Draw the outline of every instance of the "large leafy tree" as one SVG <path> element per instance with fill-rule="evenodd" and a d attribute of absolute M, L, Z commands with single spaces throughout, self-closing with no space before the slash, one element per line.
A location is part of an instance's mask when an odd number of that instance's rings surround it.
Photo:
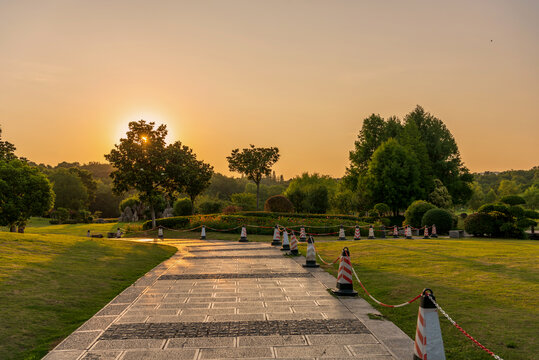
<path fill-rule="evenodd" d="M 46 176 L 35 167 L 31 167 L 27 163 L 17 159 L 13 159 L 9 161 L 4 161 L 0 160 L 0 225 L 5 226 L 9 226 L 12 232 L 17 225 L 22 233 L 27 220 L 32 216 L 41 216 L 52 208 L 54 201 L 54 194 L 51 185 Z"/>
<path fill-rule="evenodd" d="M 291 180 L 288 187 L 285 191 L 284 194 L 292 203 L 297 212 L 314 213 L 326 213 L 329 206 L 329 202 L 333 202 L 334 197 L 337 191 L 338 184 L 336 180 L 326 175 L 303 173 L 302 175 L 296 177 Z"/>
<path fill-rule="evenodd" d="M 231 155 L 227 157 L 230 171 L 234 171 L 246 175 L 247 178 L 255 183 L 257 187 L 257 211 L 259 208 L 259 193 L 260 183 L 264 176 L 269 176 L 271 173 L 271 168 L 278 160 L 280 156 L 279 151 L 277 147 L 262 148 L 258 148 L 251 144 L 249 148 L 245 148 L 241 151 L 237 149 L 232 150 Z"/>
<path fill-rule="evenodd" d="M 394 213 L 406 208 L 413 200 L 417 199 L 417 194 L 421 193 L 419 167 L 416 157 L 405 147 L 401 145 L 394 139 L 390 139 L 382 144 L 374 153 L 368 167 L 365 182 L 365 187 L 368 195 L 373 203 L 384 203 L 390 206 Z"/>
<path fill-rule="evenodd" d="M 140 199 L 149 206 L 153 227 L 155 227 L 156 207 L 158 201 L 165 191 L 167 183 L 166 168 L 167 163 L 165 138 L 168 132 L 165 125 L 160 125 L 154 129 L 155 123 L 142 120 L 136 122 L 130 122 L 125 138 L 121 138 L 119 143 L 105 157 L 115 169 L 110 175 L 113 181 L 113 191 L 117 194 L 122 194 L 131 189 L 138 191 Z"/>
<path fill-rule="evenodd" d="M 89 205 L 88 198 L 88 192 L 82 180 L 77 175 L 77 174 L 65 168 L 58 168 L 48 176 L 51 182 L 56 196 L 55 208 L 65 208 L 75 210 L 85 209 Z"/>

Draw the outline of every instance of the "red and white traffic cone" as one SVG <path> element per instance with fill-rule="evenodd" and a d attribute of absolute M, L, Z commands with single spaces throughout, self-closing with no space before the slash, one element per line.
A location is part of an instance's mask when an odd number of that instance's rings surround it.
<path fill-rule="evenodd" d="M 437 235 L 436 228 L 435 224 L 432 225 L 431 236 L 433 238 L 437 238 Z"/>
<path fill-rule="evenodd" d="M 201 234 L 200 239 L 202 240 L 206 240 L 206 230 L 204 225 L 203 225 L 201 230 Z"/>
<path fill-rule="evenodd" d="M 316 268 L 320 266 L 316 263 L 316 254 L 314 246 L 314 240 L 312 236 L 309 236 L 308 240 L 307 241 L 307 249 L 306 260 L 306 264 L 303 265 L 303 267 L 310 268 Z"/>
<path fill-rule="evenodd" d="M 239 242 L 248 242 L 246 228 L 245 226 L 242 226 L 240 238 Z"/>
<path fill-rule="evenodd" d="M 429 296 L 436 300 L 431 289 L 425 289 L 422 295 L 418 315 L 417 325 L 415 339 L 413 360 L 420 360 L 434 360 L 446 360 L 445 353 L 438 315 L 437 308 L 429 298 Z M 427 296 L 427 292 L 431 293 Z"/>
<path fill-rule="evenodd" d="M 411 227 L 409 226 L 407 226 L 405 231 L 405 235 L 406 239 L 412 239 L 412 234 Z"/>
<path fill-rule="evenodd" d="M 344 247 L 340 259 L 337 281 L 336 289 L 331 290 L 333 294 L 343 296 L 355 296 L 358 294 L 353 288 L 353 278 L 352 267 L 350 259 L 350 255 L 349 251 L 347 247 Z"/>
<path fill-rule="evenodd" d="M 369 228 L 369 232 L 368 239 L 375 239 L 374 233 L 374 229 L 372 225 Z"/>
<path fill-rule="evenodd" d="M 298 248 L 298 243 L 295 235 L 293 230 L 291 230 L 290 245 L 290 253 L 293 255 L 299 255 Z"/>
<path fill-rule="evenodd" d="M 164 239 L 163 227 L 161 226 L 159 226 L 158 229 L 158 238 L 163 241 Z"/>
<path fill-rule="evenodd" d="M 360 229 L 358 225 L 356 225 L 355 228 L 354 236 L 354 240 L 361 240 L 361 238 Z"/>
<path fill-rule="evenodd" d="M 343 225 L 340 225 L 339 233 L 339 237 L 338 240 L 346 240 L 345 233 L 345 231 Z"/>
<path fill-rule="evenodd" d="M 394 238 L 398 238 L 399 234 L 398 231 L 398 227 L 395 225 L 393 229 L 393 236 Z"/>
<path fill-rule="evenodd" d="M 300 229 L 299 243 L 300 242 L 306 242 L 307 240 L 305 228 L 303 225 Z"/>
<path fill-rule="evenodd" d="M 428 228 L 426 225 L 424 228 L 424 237 L 422 238 L 427 239 L 431 238 L 429 236 Z"/>
<path fill-rule="evenodd" d="M 280 231 L 279 230 L 278 225 L 276 225 L 274 229 L 273 239 L 271 245 L 273 246 L 277 246 L 281 245 Z"/>
<path fill-rule="evenodd" d="M 283 241 L 282 246 L 280 250 L 283 251 L 290 250 L 290 244 L 288 234 L 286 229 L 287 228 L 283 229 Z"/>

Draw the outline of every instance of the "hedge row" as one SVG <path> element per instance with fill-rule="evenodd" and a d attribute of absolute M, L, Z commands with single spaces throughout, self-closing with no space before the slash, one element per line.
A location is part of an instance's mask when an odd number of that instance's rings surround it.
<path fill-rule="evenodd" d="M 213 214 L 215 215 L 201 215 L 185 216 L 157 219 L 155 225 L 173 229 L 186 229 L 195 228 L 202 225 L 213 229 L 224 230 L 247 225 L 263 226 L 259 228 L 250 226 L 247 230 L 249 234 L 260 234 L 269 235 L 273 234 L 273 229 L 276 224 L 287 227 L 292 227 L 299 235 L 299 226 L 304 225 L 307 233 L 330 233 L 339 231 L 339 225 L 352 226 L 358 225 L 363 226 L 368 224 L 354 220 L 347 220 L 336 218 L 331 219 L 314 217 L 309 218 L 303 217 L 303 218 L 284 216 L 275 218 L 267 216 L 255 216 Z M 345 228 L 345 232 L 347 236 L 353 236 L 354 232 L 354 228 Z M 148 221 L 143 224 L 143 229 L 150 229 L 152 225 L 151 221 Z M 362 228 L 361 231 L 362 236 L 368 236 L 368 228 Z M 241 229 L 236 229 L 228 232 L 240 234 Z"/>
<path fill-rule="evenodd" d="M 352 215 L 328 214 L 318 214 L 296 213 L 268 212 L 263 211 L 245 211 L 236 213 L 239 215 L 260 217 L 279 218 L 283 217 L 292 218 L 319 219 L 335 219 L 352 220 L 359 221 L 360 219 L 359 217 Z"/>

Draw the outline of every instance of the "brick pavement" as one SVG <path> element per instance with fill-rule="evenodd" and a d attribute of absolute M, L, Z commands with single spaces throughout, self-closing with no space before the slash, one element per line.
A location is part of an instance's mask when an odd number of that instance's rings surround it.
<path fill-rule="evenodd" d="M 281 256 L 282 252 L 268 244 L 256 243 L 238 243 L 218 241 L 176 240 L 165 242 L 171 245 L 178 245 L 181 251 L 149 272 L 124 291 L 61 343 L 43 359 L 49 360 L 102 359 L 132 360 L 137 359 L 322 359 L 407 360 L 412 358 L 412 340 L 389 321 L 369 319 L 368 314 L 380 314 L 361 298 L 334 298 L 326 289 L 335 287 L 336 279 L 321 269 L 305 269 L 300 265 L 306 260 L 302 257 L 292 258 Z"/>

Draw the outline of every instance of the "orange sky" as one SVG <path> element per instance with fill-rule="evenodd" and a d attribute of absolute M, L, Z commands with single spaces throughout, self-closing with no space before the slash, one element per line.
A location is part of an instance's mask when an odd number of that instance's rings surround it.
<path fill-rule="evenodd" d="M 539 1 L 526 1 L 242 1 L 0 1 L 0 121 L 4 139 L 16 144 L 19 154 L 34 161 L 52 164 L 62 161 L 104 161 L 103 154 L 108 153 L 130 120 L 146 119 L 168 124 L 171 140 L 181 140 L 218 171 L 227 173 L 226 157 L 234 147 L 278 146 L 282 155 L 274 170 L 288 178 L 306 171 L 342 176 L 363 119 L 372 113 L 403 116 L 418 104 L 444 121 L 457 140 L 463 160 L 472 171 L 522 169 L 538 165 L 539 153 Z"/>

